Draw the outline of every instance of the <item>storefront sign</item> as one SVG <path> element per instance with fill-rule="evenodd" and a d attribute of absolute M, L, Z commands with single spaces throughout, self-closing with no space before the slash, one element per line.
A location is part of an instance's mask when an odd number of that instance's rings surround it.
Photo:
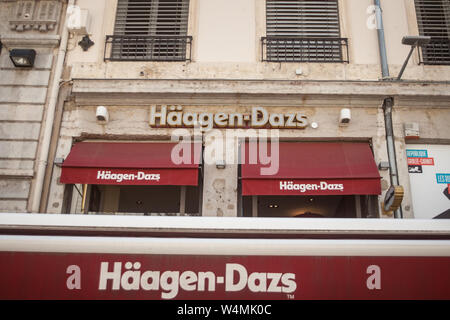
<path fill-rule="evenodd" d="M 408 159 L 409 158 L 426 158 L 428 157 L 428 153 L 427 150 L 423 150 L 407 149 L 406 151 Z"/>
<path fill-rule="evenodd" d="M 250 114 L 246 114 L 239 112 L 233 113 L 217 112 L 219 113 L 203 112 L 188 112 L 184 111 L 182 106 L 170 106 L 164 105 L 158 106 L 154 105 L 150 107 L 149 124 L 152 127 L 179 127 L 192 128 L 199 125 L 202 129 L 223 128 L 244 128 L 248 127 L 255 128 L 270 128 L 303 129 L 308 126 L 308 119 L 306 115 L 300 112 L 284 113 L 275 113 L 269 112 L 265 107 L 253 107 Z"/>
<path fill-rule="evenodd" d="M 291 300 L 314 299 L 450 299 L 450 278 L 447 273 L 450 268 L 450 257 L 340 256 L 274 256 L 162 255 L 77 253 L 44 253 L 0 252 L 0 299 L 161 299 L 165 300 L 178 299 L 253 299 Z"/>
<path fill-rule="evenodd" d="M 379 179 L 327 179 L 313 180 L 309 179 L 305 180 L 291 180 L 269 179 L 262 180 L 254 179 L 246 179 L 242 181 L 242 194 L 245 195 L 354 195 L 381 194 Z"/>
<path fill-rule="evenodd" d="M 434 164 L 434 158 L 407 158 L 407 164 L 410 165 L 428 165 L 433 166 Z"/>
<path fill-rule="evenodd" d="M 450 184 L 450 174 L 446 174 L 438 173 L 436 175 L 437 183 L 440 184 Z"/>
<path fill-rule="evenodd" d="M 307 191 L 332 191 L 330 190 L 337 191 L 344 191 L 344 184 L 342 183 L 328 183 L 324 181 L 321 181 L 317 183 L 295 183 L 292 181 L 280 181 L 280 190 L 296 190 L 302 193 L 304 193 Z"/>
<path fill-rule="evenodd" d="M 173 169 L 169 168 L 155 169 L 131 169 L 123 168 L 117 169 L 95 168 L 72 168 L 68 167 L 62 172 L 61 179 L 69 183 L 75 183 L 101 185 L 197 185 L 198 179 L 198 169 L 186 168 Z"/>
<path fill-rule="evenodd" d="M 106 181 L 110 181 L 120 183 L 124 181 L 160 181 L 161 177 L 160 173 L 147 173 L 143 171 L 138 171 L 135 173 L 115 173 L 110 170 L 97 170 L 97 180 L 101 182 Z"/>

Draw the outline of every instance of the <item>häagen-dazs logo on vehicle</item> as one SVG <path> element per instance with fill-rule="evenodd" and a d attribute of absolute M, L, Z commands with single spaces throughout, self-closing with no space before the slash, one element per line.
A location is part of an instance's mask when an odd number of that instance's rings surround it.
<path fill-rule="evenodd" d="M 156 291 L 161 291 L 161 298 L 166 299 L 171 299 L 176 298 L 180 290 L 189 291 L 208 291 L 212 292 L 216 291 L 218 285 L 224 285 L 225 292 L 237 292 L 247 289 L 253 292 L 269 293 L 293 293 L 297 289 L 297 285 L 294 273 L 281 273 L 259 272 L 249 273 L 244 265 L 233 263 L 227 263 L 225 266 L 225 275 L 221 276 L 212 271 L 194 272 L 196 271 L 167 271 L 141 270 L 141 262 L 126 262 L 122 269 L 122 262 L 114 262 L 111 270 L 109 262 L 101 262 L 100 276 L 98 290 L 124 290 L 129 291 L 133 290 Z"/>

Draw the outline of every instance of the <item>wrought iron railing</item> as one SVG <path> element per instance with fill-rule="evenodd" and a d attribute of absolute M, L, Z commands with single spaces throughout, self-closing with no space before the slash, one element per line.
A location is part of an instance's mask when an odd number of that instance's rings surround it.
<path fill-rule="evenodd" d="M 191 61 L 191 52 L 192 36 L 151 36 L 129 35 L 106 35 L 104 60 L 107 61 Z"/>
<path fill-rule="evenodd" d="M 269 37 L 261 37 L 262 49 L 262 61 L 273 62 L 306 62 L 329 63 L 349 63 L 348 42 L 348 38 L 337 38 L 319 37 L 315 38 L 305 37 L 290 37 L 273 36 Z"/>
<path fill-rule="evenodd" d="M 450 65 L 450 39 L 446 38 L 432 38 L 429 44 L 421 48 L 421 50 L 418 50 L 420 64 L 429 65 Z"/>

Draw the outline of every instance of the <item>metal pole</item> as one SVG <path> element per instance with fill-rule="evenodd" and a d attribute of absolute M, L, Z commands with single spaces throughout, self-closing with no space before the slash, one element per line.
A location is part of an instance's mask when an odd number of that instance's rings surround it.
<path fill-rule="evenodd" d="M 391 97 L 384 99 L 383 106 L 385 124 L 386 138 L 388 157 L 390 168 L 390 179 L 391 185 L 398 186 L 399 184 L 397 165 L 394 138 L 393 129 L 392 114 L 392 110 L 394 103 L 394 99 Z M 401 205 L 394 213 L 394 218 L 400 219 L 403 217 Z"/>
<path fill-rule="evenodd" d="M 382 78 L 385 79 L 389 77 L 390 76 L 389 72 L 389 68 L 388 66 L 386 49 L 384 29 L 382 16 L 382 12 L 380 4 L 380 0 L 374 0 L 376 18 L 377 28 L 379 47 L 381 65 L 382 73 Z"/>
<path fill-rule="evenodd" d="M 405 61 L 401 69 L 397 78 L 397 80 L 398 82 L 401 78 L 408 63 L 413 52 L 416 47 L 415 45 L 413 46 L 411 46 L 411 48 L 406 60 Z"/>

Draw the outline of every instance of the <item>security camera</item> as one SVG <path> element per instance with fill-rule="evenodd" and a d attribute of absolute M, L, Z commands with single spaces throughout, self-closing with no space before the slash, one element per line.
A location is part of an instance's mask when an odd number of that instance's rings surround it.
<path fill-rule="evenodd" d="M 341 126 L 345 126 L 349 125 L 351 118 L 351 113 L 350 109 L 346 108 L 342 109 L 341 109 L 340 113 L 339 124 Z"/>
<path fill-rule="evenodd" d="M 98 122 L 105 123 L 109 121 L 109 116 L 107 108 L 103 106 L 98 106 L 96 112 L 96 118 Z"/>

